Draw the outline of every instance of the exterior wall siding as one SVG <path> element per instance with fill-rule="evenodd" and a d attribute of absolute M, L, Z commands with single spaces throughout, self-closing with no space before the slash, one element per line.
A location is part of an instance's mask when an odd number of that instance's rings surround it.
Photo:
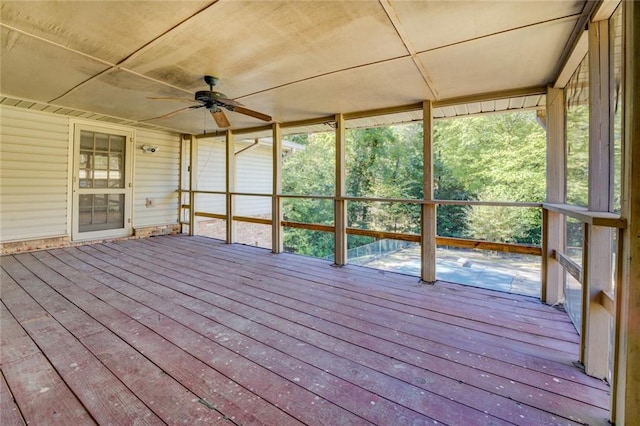
<path fill-rule="evenodd" d="M 41 241 L 48 247 L 52 244 L 59 246 L 69 242 L 71 215 L 69 197 L 70 173 L 73 168 L 70 162 L 72 147 L 73 122 L 71 117 L 20 108 L 0 105 L 0 242 L 4 247 L 27 247 L 17 243 L 25 241 Z M 135 144 L 133 170 L 133 201 L 132 222 L 135 230 L 144 229 L 147 235 L 152 227 L 175 230 L 178 218 L 179 147 L 180 135 L 166 132 L 135 129 Z M 152 145 L 160 147 L 159 151 L 153 154 L 144 154 L 141 145 Z M 43 248 L 33 244 L 27 244 L 34 249 Z M 154 202 L 149 207 L 146 199 L 150 199 Z M 94 122 L 98 126 L 104 123 Z M 90 119 L 82 122 L 91 123 Z"/>
<path fill-rule="evenodd" d="M 180 159 L 180 135 L 139 129 L 136 130 L 134 174 L 134 188 L 133 223 L 134 228 L 165 225 L 178 223 L 179 194 L 177 191 L 179 187 Z M 142 149 L 142 145 L 155 146 L 160 149 L 154 153 L 145 153 Z"/>
<path fill-rule="evenodd" d="M 272 155 L 271 146 L 261 145 L 243 152 L 236 157 L 236 192 L 255 193 L 259 194 L 262 193 L 270 195 L 272 191 Z M 271 215 L 271 196 L 259 197 L 236 196 L 235 214 L 243 216 L 258 216 Z M 238 150 L 247 145 L 239 145 L 235 148 Z"/>
<path fill-rule="evenodd" d="M 3 106 L 0 109 L 0 219 L 0 237 L 2 241 L 15 241 L 51 237 L 67 236 L 68 206 L 69 119 L 67 117 Z"/>

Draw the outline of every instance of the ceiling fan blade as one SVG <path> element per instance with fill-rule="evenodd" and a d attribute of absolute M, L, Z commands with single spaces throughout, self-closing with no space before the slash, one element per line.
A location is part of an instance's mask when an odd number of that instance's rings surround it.
<path fill-rule="evenodd" d="M 268 115 L 255 111 L 246 108 L 241 106 L 232 106 L 232 111 L 236 112 L 256 118 L 265 121 L 272 121 L 272 117 Z"/>
<path fill-rule="evenodd" d="M 222 110 L 218 109 L 217 110 L 211 111 L 210 112 L 218 127 L 223 128 L 227 128 L 231 126 L 231 125 L 228 119 Z"/>
<path fill-rule="evenodd" d="M 198 103 L 200 102 L 194 99 L 183 98 L 169 97 L 147 97 L 147 99 L 154 100 L 173 100 L 185 102 L 194 103 Z"/>
<path fill-rule="evenodd" d="M 146 119 L 142 120 L 138 120 L 141 122 L 149 121 L 166 118 L 176 115 L 184 111 L 191 109 L 195 109 L 199 108 L 204 107 L 204 105 L 201 105 L 197 106 L 190 106 L 182 108 L 179 109 L 163 115 Z"/>

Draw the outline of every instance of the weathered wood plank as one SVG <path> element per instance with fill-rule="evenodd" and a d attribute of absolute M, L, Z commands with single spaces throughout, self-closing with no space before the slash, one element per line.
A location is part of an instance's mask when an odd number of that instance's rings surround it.
<path fill-rule="evenodd" d="M 87 292 L 88 299 L 78 297 L 79 291 L 70 291 L 56 285 L 57 289 L 80 307 L 91 311 L 95 318 L 108 325 L 111 331 L 147 357 L 162 369 L 228 418 L 241 423 L 258 424 L 295 424 L 293 418 L 267 402 L 247 388 L 240 388 L 236 383 L 207 364 L 212 362 L 212 351 L 203 356 L 204 361 L 186 350 L 187 346 L 175 345 L 137 321 L 144 316 L 154 316 L 148 309 L 141 308 L 136 310 L 137 303 L 120 296 L 118 310 L 106 301 L 119 297 L 118 293 L 102 285 L 88 274 L 71 268 L 48 253 L 34 254 L 45 264 L 62 272 Z M 119 309 L 128 309 L 128 315 Z M 63 252 L 59 252 L 58 256 L 65 256 Z M 80 268 L 85 271 L 90 268 Z"/>
<path fill-rule="evenodd" d="M 213 343 L 201 338 L 194 342 L 196 334 L 190 330 L 181 329 L 177 323 L 172 324 L 171 318 L 189 327 L 201 335 L 215 335 L 215 343 L 229 350 L 223 359 L 224 365 L 218 368 L 229 369 L 229 374 L 235 374 L 234 380 L 242 382 L 248 379 L 244 374 L 252 369 L 253 386 L 257 388 L 263 382 L 268 383 L 269 387 L 276 395 L 264 396 L 269 399 L 280 398 L 275 403 L 302 418 L 313 422 L 323 418 L 332 424 L 360 423 L 365 419 L 377 424 L 386 424 L 401 416 L 412 421 L 424 421 L 429 419 L 416 411 L 393 404 L 371 392 L 367 392 L 310 364 L 301 369 L 301 362 L 287 354 L 286 350 L 275 350 L 271 347 L 246 338 L 240 333 L 234 333 L 233 329 L 205 321 L 203 317 L 174 305 L 167 307 L 165 301 L 174 299 L 178 294 L 165 295 L 160 299 L 150 293 L 146 293 L 140 299 L 155 310 L 167 316 L 152 327 L 163 327 L 162 335 L 188 342 L 190 347 L 197 347 L 196 351 L 205 351 Z M 123 280 L 141 285 L 146 279 L 96 260 L 92 262 L 111 274 Z M 289 380 L 282 385 L 273 377 L 256 378 L 261 372 L 246 361 L 258 362 L 262 360 L 268 360 L 269 369 Z M 471 410 L 465 413 L 465 406 L 460 406 L 458 410 L 453 410 L 451 415 L 482 419 L 486 417 L 483 413 Z M 120 282 L 118 290 L 129 295 L 136 295 L 140 290 Z M 86 255 L 75 253 L 79 251 L 92 252 L 88 246 L 73 252 L 80 259 L 86 259 Z M 432 403 L 436 408 L 442 404 L 459 405 L 442 398 L 439 405 Z M 324 398 L 334 404 L 328 407 L 321 402 Z M 148 316 L 148 321 L 154 321 L 158 313 Z M 345 411 L 336 411 L 341 405 Z M 354 413 L 351 417 L 347 415 L 347 411 Z M 423 406 L 415 402 L 415 408 Z M 103 284 L 110 285 L 110 281 Z M 160 288 L 152 285 L 154 289 Z"/>
<path fill-rule="evenodd" d="M 269 320 L 262 319 L 262 321 L 266 321 L 265 325 L 273 329 L 279 329 L 284 333 L 291 335 L 291 327 L 295 327 L 299 323 L 316 329 L 321 328 L 325 331 L 326 335 L 321 338 L 316 338 L 316 341 L 308 342 L 316 346 L 322 346 L 323 342 L 328 340 L 327 344 L 331 351 L 340 346 L 339 343 L 333 342 L 329 336 L 340 334 L 340 338 L 348 342 L 359 342 L 360 346 L 368 348 L 389 347 L 389 341 L 371 341 L 364 343 L 370 340 L 369 336 L 359 337 L 352 335 L 336 332 L 336 323 L 330 324 L 326 327 L 322 327 L 321 322 L 317 317 L 311 318 L 305 322 L 304 315 L 300 314 L 291 318 L 291 325 L 280 328 L 283 317 L 287 315 L 287 312 L 295 312 L 295 310 L 309 311 L 313 309 L 302 306 L 294 306 L 300 302 L 296 300 L 289 309 L 275 308 L 274 313 L 276 320 Z M 219 296 L 232 292 L 234 291 L 216 288 L 215 293 L 216 307 L 207 306 L 202 307 L 200 312 L 203 316 L 212 311 L 218 312 L 222 309 L 227 310 L 233 309 L 236 313 L 244 310 L 243 304 L 252 304 L 251 300 L 243 299 L 237 295 L 228 301 L 226 305 L 219 302 Z M 184 273 L 180 272 L 172 273 L 171 269 L 166 269 L 159 265 L 153 265 L 158 271 L 162 270 L 163 275 L 170 275 L 170 279 L 165 284 L 170 285 L 175 281 L 185 280 Z M 267 296 L 262 300 L 253 303 L 255 309 L 265 310 L 272 312 L 267 306 L 270 300 L 275 300 L 271 296 Z M 153 263 L 153 257 L 147 257 L 137 264 L 124 265 L 124 269 L 134 269 Z M 437 379 L 431 378 L 428 382 L 436 388 L 445 388 L 449 390 L 456 387 L 457 383 L 453 385 L 451 384 L 439 383 Z M 261 323 L 262 313 L 250 311 L 244 311 L 245 317 Z M 398 357 L 397 353 L 394 352 L 390 354 L 391 358 L 382 361 L 374 365 L 379 369 L 385 370 L 381 366 L 394 364 L 390 360 Z M 472 405 L 475 400 L 483 401 L 485 404 L 487 398 L 478 398 L 478 395 L 471 392 L 469 396 Z M 486 387 L 493 390 L 496 382 L 496 377 L 489 380 L 487 374 Z M 207 282 L 207 274 L 202 273 L 201 276 L 195 277 L 194 283 Z M 557 404 L 562 405 L 563 396 L 554 395 L 547 399 L 553 401 L 555 400 Z M 527 400 L 533 397 L 529 393 L 534 391 L 530 388 L 525 396 L 523 393 L 523 400 Z M 131 256 L 135 256 L 135 252 L 125 252 L 129 263 L 131 260 Z M 356 355 L 352 353 L 354 359 L 361 360 L 366 355 L 360 354 Z M 180 299 L 180 293 L 168 294 L 167 297 L 176 298 Z M 189 291 L 187 287 L 180 286 L 178 289 L 181 293 Z M 309 331 L 305 329 L 307 331 L 302 331 L 298 334 L 304 337 L 309 335 Z M 497 405 L 506 407 L 509 405 L 509 401 L 503 401 Z M 508 381 L 504 381 L 503 388 L 512 388 Z M 543 408 L 547 408 L 549 401 L 545 401 L 539 405 Z M 465 397 L 460 397 L 460 395 L 453 395 L 454 399 L 459 400 L 465 400 Z M 466 375 L 462 375 L 457 379 L 461 381 L 467 381 Z M 334 312 L 328 312 L 327 317 L 334 317 L 338 314 Z M 392 377 L 395 371 L 391 370 L 384 372 Z M 264 336 L 264 332 L 258 332 L 255 338 L 260 338 L 260 336 Z M 344 356 L 350 353 L 348 350 L 344 350 L 340 355 Z M 207 301 L 206 296 L 199 292 L 199 297 Z M 511 398 L 514 394 L 505 391 L 506 395 Z M 159 291 L 155 286 L 149 291 Z M 410 382 L 410 378 L 405 375 L 404 379 Z M 216 318 L 220 321 L 220 314 L 216 314 Z M 251 293 L 255 295 L 256 289 L 252 289 Z M 160 284 L 166 280 L 161 280 L 156 284 Z M 350 318 L 350 322 L 354 323 L 354 318 Z M 424 354 L 418 354 L 417 358 L 420 359 L 420 355 L 424 356 Z M 531 413 L 528 413 L 528 418 L 532 418 Z M 293 343 L 287 347 L 295 347 Z M 410 371 L 411 367 L 407 369 L 402 371 Z M 272 284 L 269 284 L 269 288 L 272 288 Z M 362 328 L 368 328 L 365 324 Z M 193 273 L 186 274 L 193 276 Z M 315 308 L 316 313 L 319 308 Z M 444 368 L 439 369 L 441 372 Z M 162 258 L 159 262 L 163 262 Z M 211 287 L 207 284 L 207 288 Z M 403 350 L 398 351 L 403 353 Z M 447 396 L 452 398 L 452 395 Z M 334 363 L 329 365 L 336 365 Z M 547 376 L 547 380 L 550 380 Z"/>
<path fill-rule="evenodd" d="M 37 304 L 42 313 L 24 326 L 44 320 L 65 329 L 88 354 L 98 359 L 165 423 L 176 423 L 174 413 L 189 412 L 188 407 L 173 408 L 172 400 L 199 404 L 206 415 L 192 415 L 192 423 L 230 420 L 242 424 L 388 424 L 435 421 L 452 424 L 544 424 L 607 423 L 608 386 L 583 374 L 571 364 L 577 352 L 576 336 L 565 314 L 532 298 L 442 283 L 421 286 L 417 278 L 352 266 L 332 268 L 329 262 L 238 245 L 229 245 L 202 237 L 168 236 L 38 252 L 10 257 L 15 275 L 24 269 L 22 297 Z M 8 352 L 20 358 L 20 340 L 11 339 Z M 63 346 L 47 345 L 46 351 L 67 350 Z M 190 396 L 183 399 L 174 395 L 179 390 Z"/>
<path fill-rule="evenodd" d="M 14 399 L 9 389 L 5 379 L 4 374 L 0 374 L 0 424 L 5 425 L 22 425 L 26 424 Z"/>
<path fill-rule="evenodd" d="M 156 416 L 71 334 L 58 323 L 17 285 L 34 284 L 40 281 L 24 268 L 12 257 L 3 257 L 2 265 L 14 282 L 3 282 L 3 302 L 46 356 L 60 376 L 82 403 L 93 419 L 100 423 L 131 424 L 162 424 L 161 420 Z M 23 371 L 26 375 L 37 375 L 39 371 Z M 54 408 L 56 401 L 52 401 Z M 38 383 L 37 378 L 33 383 Z"/>
<path fill-rule="evenodd" d="M 333 286 L 333 291 L 337 299 L 344 299 L 346 304 L 353 300 L 364 301 L 370 306 L 381 305 L 395 311 L 400 311 L 421 316 L 427 319 L 454 324 L 469 329 L 504 337 L 508 337 L 537 345 L 544 345 L 561 350 L 575 348 L 573 344 L 568 345 L 556 338 L 547 338 L 544 334 L 546 329 L 533 326 L 519 319 L 516 314 L 512 315 L 503 314 L 503 324 L 495 325 L 486 322 L 487 316 L 480 310 L 473 316 L 473 305 L 467 306 L 464 313 L 465 318 L 461 317 L 461 311 L 454 301 L 448 305 L 446 301 L 430 305 L 428 310 L 415 310 L 416 306 L 411 306 L 414 302 L 404 299 L 395 299 L 384 292 L 382 301 L 377 295 L 381 293 L 375 289 L 369 289 L 365 292 L 354 292 L 352 288 L 344 291 L 334 286 L 331 278 L 318 277 L 317 282 Z M 253 262 L 249 265 L 245 265 L 239 274 L 247 274 L 252 280 L 257 276 L 270 276 L 283 282 L 292 277 L 303 279 L 309 278 L 305 270 L 292 270 L 286 274 L 281 274 L 277 271 L 273 274 L 261 264 Z M 227 254 L 226 259 L 216 258 L 216 264 L 217 268 L 225 268 L 223 262 L 230 262 Z M 573 332 L 563 332 L 566 337 L 572 339 L 572 343 L 577 342 L 577 335 Z M 205 255 L 197 255 L 193 260 L 208 262 L 210 254 Z M 539 334 L 535 335 L 521 332 L 526 331 L 533 332 L 534 327 Z M 558 330 L 554 330 L 553 336 L 558 337 Z M 293 287 L 300 287 L 293 282 Z M 226 270 L 238 269 L 230 267 Z M 250 272 L 254 273 L 251 277 Z"/>
<path fill-rule="evenodd" d="M 94 424 L 93 420 L 81 403 L 70 390 L 53 367 L 9 311 L 4 303 L 0 303 L 1 338 L 0 353 L 2 360 L 2 411 L 0 415 L 0 423 L 4 425 L 23 424 L 23 420 L 32 424 Z M 3 273 L 1 280 L 4 298 L 11 278 Z M 17 402 L 13 402 L 9 389 Z M 16 405 L 21 409 L 19 413 L 16 409 Z"/>
<path fill-rule="evenodd" d="M 147 359 L 78 308 L 47 285 L 38 287 L 38 294 L 29 294 L 64 327 L 78 337 L 85 333 L 86 323 L 93 322 L 93 332 L 80 338 L 83 345 L 115 375 L 163 421 L 169 423 L 187 422 L 193 424 L 199 421 L 214 424 L 229 423 L 220 413 L 212 412 L 198 402 L 199 398 Z M 15 257 L 36 276 L 44 280 L 54 280 L 60 287 L 75 291 L 79 290 L 65 282 L 63 277 L 51 274 L 51 271 L 27 253 Z M 29 284 L 25 291 L 33 290 Z"/>

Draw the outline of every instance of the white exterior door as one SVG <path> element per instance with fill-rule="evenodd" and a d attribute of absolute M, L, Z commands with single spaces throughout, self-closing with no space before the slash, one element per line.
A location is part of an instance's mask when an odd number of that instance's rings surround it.
<path fill-rule="evenodd" d="M 74 130 L 73 210 L 72 240 L 85 240 L 127 236 L 132 234 L 131 217 L 132 192 L 131 192 L 132 132 L 80 124 L 76 124 Z"/>

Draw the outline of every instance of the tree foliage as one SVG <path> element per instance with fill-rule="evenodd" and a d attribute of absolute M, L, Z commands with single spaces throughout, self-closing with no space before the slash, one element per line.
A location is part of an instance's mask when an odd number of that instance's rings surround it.
<path fill-rule="evenodd" d="M 441 200 L 467 200 L 541 202 L 545 196 L 545 134 L 538 124 L 533 113 L 514 113 L 459 119 L 436 121 L 434 127 L 434 198 Z M 385 127 L 347 130 L 345 152 L 347 195 L 358 197 L 423 199 L 423 131 L 420 123 Z M 496 241 L 536 243 L 540 241 L 540 213 L 535 209 L 472 206 L 440 205 L 437 210 L 437 233 L 442 236 L 467 237 Z M 315 134 L 287 136 L 287 140 L 303 145 L 304 149 L 285 157 L 283 163 L 283 192 L 304 195 L 335 195 L 335 138 L 332 132 Z M 347 202 L 348 226 L 397 232 L 420 233 L 420 204 L 385 202 Z M 329 233 L 287 228 L 284 244 L 286 248 L 303 254 L 324 257 L 333 252 L 333 236 Z M 288 199 L 284 206 L 285 217 L 289 220 L 311 223 L 333 224 L 333 207 L 327 203 L 321 205 L 309 199 Z M 349 247 L 371 242 L 371 238 L 349 236 Z"/>

